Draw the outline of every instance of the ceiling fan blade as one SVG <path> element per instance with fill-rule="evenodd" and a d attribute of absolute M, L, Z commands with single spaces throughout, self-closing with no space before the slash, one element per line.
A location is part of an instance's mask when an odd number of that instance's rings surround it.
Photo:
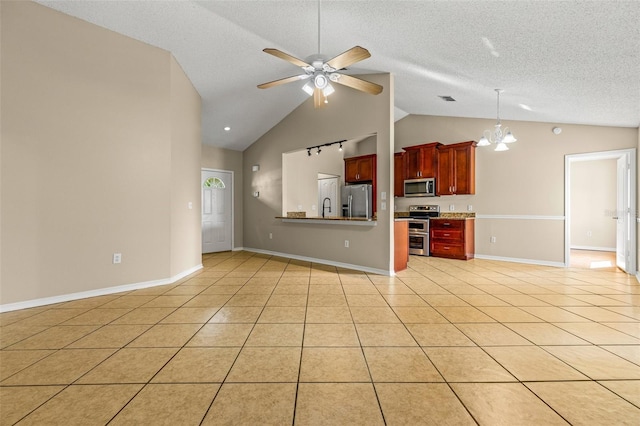
<path fill-rule="evenodd" d="M 306 79 L 310 77 L 310 76 L 306 74 L 302 74 L 302 75 L 293 76 L 281 79 L 276 80 L 258 85 L 257 87 L 261 89 L 271 88 L 272 87 L 292 82 Z"/>
<path fill-rule="evenodd" d="M 315 87 L 314 92 L 314 108 L 317 108 L 324 107 L 326 98 L 323 93 L 321 89 Z"/>
<path fill-rule="evenodd" d="M 367 81 L 351 76 L 343 74 L 334 73 L 332 76 L 334 75 L 338 76 L 335 79 L 331 77 L 331 81 L 365 92 L 371 94 L 376 95 L 382 92 L 383 86 Z"/>
<path fill-rule="evenodd" d="M 330 66 L 336 70 L 341 69 L 370 57 L 371 56 L 368 50 L 360 46 L 356 46 L 333 58 L 326 62 Z"/>
<path fill-rule="evenodd" d="M 262 50 L 265 51 L 264 52 L 285 60 L 297 66 L 303 67 L 310 67 L 310 65 L 305 62 L 286 53 L 274 48 L 266 48 Z"/>

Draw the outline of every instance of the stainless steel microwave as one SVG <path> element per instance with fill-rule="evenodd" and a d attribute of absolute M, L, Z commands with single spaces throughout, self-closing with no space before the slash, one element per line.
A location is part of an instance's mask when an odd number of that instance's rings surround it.
<path fill-rule="evenodd" d="M 428 197 L 436 195 L 435 190 L 435 178 L 422 178 L 420 179 L 412 179 L 404 181 L 404 197 Z"/>

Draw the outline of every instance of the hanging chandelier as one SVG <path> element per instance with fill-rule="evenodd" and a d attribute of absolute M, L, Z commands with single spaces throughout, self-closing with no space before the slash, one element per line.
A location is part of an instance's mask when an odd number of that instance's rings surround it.
<path fill-rule="evenodd" d="M 491 130 L 485 130 L 482 136 L 478 142 L 477 146 L 488 146 L 492 144 L 496 145 L 495 151 L 505 151 L 509 149 L 507 144 L 518 141 L 509 130 L 508 127 L 502 128 L 500 117 L 500 93 L 504 91 L 501 89 L 494 89 L 497 93 L 497 123 L 495 124 L 495 128 L 492 135 Z"/>

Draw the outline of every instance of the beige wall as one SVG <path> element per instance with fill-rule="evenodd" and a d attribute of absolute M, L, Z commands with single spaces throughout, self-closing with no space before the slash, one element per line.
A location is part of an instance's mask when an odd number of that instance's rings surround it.
<path fill-rule="evenodd" d="M 320 173 L 338 176 L 339 185 L 344 185 L 344 160 L 343 153 L 338 150 L 338 145 L 323 148 L 320 155 L 313 153 L 309 157 L 306 150 L 283 154 L 283 216 L 289 211 L 305 211 L 307 217 L 321 216 L 321 206 L 318 206 L 318 174 Z M 336 204 L 333 208 L 339 208 Z"/>
<path fill-rule="evenodd" d="M 335 93 L 330 96 L 328 108 L 314 109 L 310 98 L 252 145 L 244 153 L 244 244 L 247 248 L 295 255 L 355 265 L 389 272 L 391 263 L 391 231 L 393 223 L 389 214 L 393 202 L 387 199 L 388 209 L 382 212 L 378 203 L 378 221 L 375 227 L 284 223 L 274 217 L 282 214 L 282 153 L 341 139 L 348 139 L 377 132 L 378 192 L 390 193 L 393 140 L 392 112 L 393 98 L 392 77 L 387 74 L 362 76 L 384 86 L 383 92 L 375 97 L 344 87 L 338 87 Z M 251 171 L 251 164 L 260 164 L 260 172 Z M 344 248 L 344 239 L 350 239 L 351 248 Z M 251 197 L 252 191 L 260 191 L 260 198 Z M 269 240 L 269 233 L 273 233 L 273 239 Z"/>
<path fill-rule="evenodd" d="M 571 221 L 570 240 L 571 248 L 610 250 L 616 250 L 616 222 L 613 218 L 616 208 L 617 162 L 614 158 L 609 160 L 579 161 L 573 162 L 571 166 Z"/>
<path fill-rule="evenodd" d="M 234 225 L 233 248 L 238 249 L 242 248 L 243 244 L 243 152 L 225 149 L 203 144 L 201 147 L 202 156 L 201 161 L 201 168 L 229 171 L 233 172 L 234 185 L 233 194 L 234 201 L 233 205 Z M 201 232 L 201 223 L 198 228 Z M 248 168 L 251 169 L 251 164 Z M 198 212 L 200 221 L 200 216 Z"/>
<path fill-rule="evenodd" d="M 564 263 L 564 155 L 571 154 L 633 148 L 638 145 L 638 129 L 562 124 L 563 132 L 559 135 L 553 134 L 551 130 L 557 123 L 526 122 L 504 120 L 503 125 L 509 126 L 518 139 L 507 152 L 495 152 L 492 147 L 476 148 L 476 195 L 446 196 L 428 199 L 398 198 L 396 204 L 397 210 L 406 209 L 409 204 L 438 204 L 444 212 L 452 205 L 456 211 L 467 211 L 469 204 L 478 215 L 511 216 L 516 218 L 480 218 L 476 220 L 476 253 L 480 255 L 555 263 Z M 493 129 L 494 120 L 410 115 L 396 123 L 395 134 L 396 151 L 401 151 L 402 147 L 433 141 L 438 141 L 445 144 L 478 139 L 485 129 Z M 496 237 L 496 243 L 489 243 L 491 235 Z"/>
<path fill-rule="evenodd" d="M 201 243 L 201 196 L 200 191 L 201 135 L 201 98 L 184 72 L 175 59 L 171 56 L 171 168 L 171 207 L 171 276 L 177 275 L 183 271 L 201 263 L 202 256 Z"/>
<path fill-rule="evenodd" d="M 185 170 L 199 163 L 200 102 L 197 94 L 169 53 L 30 2 L 2 2 L 1 17 L 2 154 L 1 161 L 2 233 L 0 303 L 7 304 L 169 278 L 199 265 L 198 219 L 186 209 L 185 201 L 193 199 L 199 180 Z M 116 252 L 122 253 L 122 264 L 113 265 L 111 255 Z"/>

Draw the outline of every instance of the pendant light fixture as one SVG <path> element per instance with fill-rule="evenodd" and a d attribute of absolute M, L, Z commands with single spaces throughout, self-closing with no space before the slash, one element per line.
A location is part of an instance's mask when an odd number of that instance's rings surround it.
<path fill-rule="evenodd" d="M 509 130 L 508 127 L 502 128 L 500 117 L 500 93 L 504 91 L 501 89 L 494 89 L 497 93 L 497 122 L 494 127 L 493 135 L 490 130 L 485 130 L 482 136 L 478 142 L 477 146 L 488 146 L 492 144 L 496 145 L 495 151 L 505 151 L 509 149 L 507 144 L 518 141 Z"/>

